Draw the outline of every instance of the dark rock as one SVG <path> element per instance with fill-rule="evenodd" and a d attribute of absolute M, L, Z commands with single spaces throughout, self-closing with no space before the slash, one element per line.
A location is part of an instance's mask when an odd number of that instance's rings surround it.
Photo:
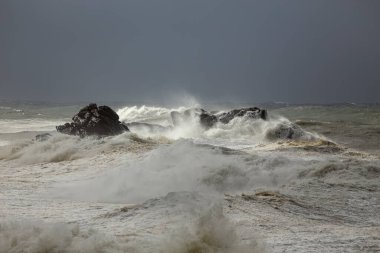
<path fill-rule="evenodd" d="M 115 121 L 118 121 L 119 119 L 119 118 L 118 114 L 109 107 L 107 106 L 99 106 L 98 109 L 99 114 L 109 118 Z"/>
<path fill-rule="evenodd" d="M 303 135 L 304 137 L 304 132 L 301 127 L 297 125 L 292 123 L 288 123 L 288 124 L 283 123 L 278 125 L 274 128 L 267 131 L 266 137 L 270 140 L 285 139 L 300 139 Z"/>
<path fill-rule="evenodd" d="M 93 135 L 98 136 L 108 136 L 117 135 L 129 130 L 127 126 L 119 121 L 119 117 L 116 112 L 107 106 L 98 106 L 93 103 L 83 108 L 72 118 L 73 122 L 62 125 L 56 127 L 57 131 L 65 134 L 81 136 L 81 137 Z"/>
<path fill-rule="evenodd" d="M 256 107 L 251 107 L 253 108 L 247 108 L 235 109 L 223 114 L 219 115 L 218 120 L 223 123 L 227 124 L 233 119 L 236 117 L 241 117 L 245 116 L 254 119 L 261 119 L 266 120 L 267 118 L 267 111 Z"/>
<path fill-rule="evenodd" d="M 51 136 L 51 134 L 47 133 L 43 133 L 45 134 L 39 134 L 35 136 L 35 140 L 40 142 L 48 140 Z"/>
<path fill-rule="evenodd" d="M 256 107 L 252 107 L 254 108 L 249 108 L 235 109 L 231 111 L 217 115 L 206 111 L 200 108 L 189 109 L 181 113 L 176 111 L 172 111 L 171 114 L 172 121 L 174 126 L 176 126 L 191 119 L 191 118 L 198 117 L 201 125 L 205 127 L 205 128 L 209 128 L 213 126 L 218 122 L 222 123 L 227 124 L 236 117 L 241 117 L 245 116 L 254 119 L 260 119 L 267 120 L 267 114 L 266 110 L 260 109 Z"/>
<path fill-rule="evenodd" d="M 214 115 L 203 110 L 201 114 L 199 115 L 201 124 L 205 127 L 208 128 L 212 127 L 214 125 L 218 122 L 218 118 Z"/>

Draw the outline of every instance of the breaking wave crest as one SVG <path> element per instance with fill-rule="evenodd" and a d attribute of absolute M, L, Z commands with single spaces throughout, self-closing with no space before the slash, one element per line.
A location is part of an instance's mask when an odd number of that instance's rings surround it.
<path fill-rule="evenodd" d="M 188 108 L 182 107 L 170 109 L 162 107 L 156 107 L 148 106 L 142 105 L 144 106 L 139 106 L 125 107 L 118 110 L 117 113 L 119 116 L 121 121 L 130 122 L 144 122 L 161 124 L 167 126 L 172 124 L 170 116 L 170 111 L 183 111 Z"/>
<path fill-rule="evenodd" d="M 127 123 L 133 122 L 144 123 L 142 124 L 135 124 L 130 126 L 130 130 L 144 137 L 151 137 L 164 136 L 171 139 L 189 138 L 198 139 L 203 139 L 221 141 L 226 140 L 242 141 L 246 144 L 254 144 L 266 142 L 271 142 L 283 139 L 302 140 L 304 141 L 320 139 L 321 137 L 316 134 L 305 131 L 299 126 L 291 122 L 287 118 L 276 116 L 271 116 L 268 120 L 256 119 L 252 119 L 248 117 L 236 117 L 227 124 L 219 123 L 209 129 L 205 129 L 200 123 L 196 116 L 190 117 L 179 124 L 174 126 L 170 115 L 172 111 L 182 112 L 190 108 L 181 107 L 174 109 L 159 107 L 140 106 L 142 107 L 132 106 L 134 107 L 126 107 L 118 110 L 119 118 Z M 222 144 L 220 141 L 218 144 Z"/>
<path fill-rule="evenodd" d="M 200 217 L 195 220 L 191 226 L 179 228 L 173 234 L 168 242 L 165 243 L 163 247 L 163 252 L 172 253 L 192 253 L 196 252 L 213 253 L 253 253 L 264 252 L 263 246 L 256 241 L 249 241 L 244 243 L 239 240 L 233 225 L 223 214 L 223 210 L 220 205 L 216 205 L 211 208 L 201 213 Z"/>
<path fill-rule="evenodd" d="M 69 161 L 75 160 L 81 158 L 86 158 L 104 154 L 131 152 L 138 152 L 146 149 L 148 150 L 156 144 L 151 140 L 142 139 L 135 135 L 130 133 L 126 133 L 121 135 L 99 139 L 94 137 L 82 138 L 58 134 L 55 134 L 45 141 L 39 141 L 33 140 L 16 142 L 0 148 L 0 160 L 14 160 L 19 163 L 24 164 L 30 164 Z"/>
<path fill-rule="evenodd" d="M 214 205 L 203 210 L 198 214 L 194 215 L 189 219 L 185 219 L 168 233 L 159 234 L 155 241 L 144 240 L 135 242 L 126 236 L 117 238 L 101 232 L 91 229 L 82 229 L 76 224 L 54 223 L 47 223 L 40 221 L 18 220 L 20 221 L 4 221 L 0 222 L 0 252 L 19 253 L 27 252 L 30 253 L 92 253 L 96 252 L 119 253 L 133 252 L 134 253 L 151 253 L 155 252 L 164 253 L 192 253 L 196 252 L 211 253 L 253 253 L 264 252 L 264 246 L 255 240 L 247 240 L 243 243 L 239 238 L 232 223 L 224 216 L 222 206 L 220 205 Z"/>
<path fill-rule="evenodd" d="M 70 161 L 85 157 L 89 157 L 102 154 L 130 152 L 149 150 L 157 143 L 167 143 L 173 140 L 183 139 L 193 139 L 196 143 L 213 145 L 237 149 L 266 145 L 284 140 L 292 140 L 290 147 L 294 147 L 294 141 L 302 144 L 319 141 L 324 138 L 316 134 L 305 131 L 300 127 L 283 117 L 271 117 L 267 120 L 253 119 L 246 117 L 236 117 L 227 124 L 219 123 L 208 129 L 204 128 L 196 116 L 190 117 L 174 127 L 169 113 L 175 110 L 181 112 L 188 108 L 182 107 L 175 109 L 169 109 L 161 107 L 135 106 L 122 108 L 118 111 L 120 118 L 132 122 L 138 122 L 142 124 L 130 125 L 131 133 L 127 133 L 117 136 L 99 139 L 91 137 L 81 139 L 77 137 L 55 134 L 45 141 L 20 141 L 8 142 L 0 147 L 0 160 L 16 160 L 21 163 L 25 164 Z M 333 151 L 339 149 L 328 146 L 327 150 Z"/>
<path fill-rule="evenodd" d="M 4 252 L 21 253 L 25 252 L 32 253 L 39 253 L 43 252 L 48 253 L 83 253 L 104 252 L 117 253 L 126 252 L 122 245 L 117 244 L 112 238 L 108 238 L 103 235 L 98 233 L 93 230 L 84 231 L 80 230 L 78 225 L 73 225 L 61 223 L 53 223 L 53 224 L 35 221 L 9 221 L 0 223 L 0 251 Z"/>
<path fill-rule="evenodd" d="M 56 185 L 57 191 L 51 194 L 56 197 L 99 202 L 120 203 L 126 203 L 135 204 L 159 196 L 163 196 L 170 192 L 187 191 L 195 191 L 210 195 L 219 195 L 225 192 L 238 192 L 242 190 L 250 190 L 261 186 L 274 187 L 281 185 L 296 177 L 298 172 L 309 163 L 300 159 L 292 160 L 284 156 L 276 154 L 268 154 L 264 156 L 254 156 L 226 149 L 205 145 L 198 145 L 186 139 L 169 145 L 163 145 L 147 153 L 140 158 L 131 158 L 115 168 L 107 170 L 104 174 L 100 175 L 95 179 L 86 179 L 68 184 Z"/>

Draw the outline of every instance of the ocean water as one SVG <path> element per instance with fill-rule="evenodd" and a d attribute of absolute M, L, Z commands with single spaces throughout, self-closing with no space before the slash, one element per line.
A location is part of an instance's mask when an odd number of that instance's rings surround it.
<path fill-rule="evenodd" d="M 190 253 L 321 252 L 380 252 L 380 105 L 299 105 L 273 104 L 259 105 L 268 109 L 268 121 L 236 118 L 228 124 L 219 124 L 207 130 L 202 128 L 195 118 L 173 128 L 170 116 L 171 110 L 182 111 L 190 106 L 166 107 L 142 105 L 111 105 L 125 123 L 135 122 L 155 124 L 154 128 L 142 124 L 131 126 L 131 132 L 108 138 L 82 138 L 60 134 L 55 131 L 55 126 L 67 122 L 83 105 L 1 103 L 0 108 L 0 253 L 78 252 L 157 252 Z M 296 123 L 298 133 L 293 140 L 283 139 L 275 134 L 279 128 L 293 127 Z M 231 109 L 231 105 L 204 105 L 205 109 L 215 111 Z M 35 135 L 48 132 L 51 136 L 47 141 L 35 141 Z M 247 105 L 234 105 L 235 109 Z"/>

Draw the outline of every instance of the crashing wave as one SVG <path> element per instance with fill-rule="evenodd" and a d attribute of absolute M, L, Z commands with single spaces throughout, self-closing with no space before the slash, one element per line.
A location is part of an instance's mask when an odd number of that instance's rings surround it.
<path fill-rule="evenodd" d="M 222 111 L 211 113 L 199 108 L 186 108 L 182 107 L 175 109 L 156 107 L 141 106 L 141 107 L 134 106 L 132 107 L 127 107 L 117 110 L 121 120 L 125 121 L 132 132 L 134 132 L 145 137 L 151 137 L 164 136 L 171 139 L 188 138 L 210 138 L 250 140 L 255 142 L 285 140 L 312 140 L 319 139 L 319 137 L 302 129 L 299 125 L 295 124 L 284 118 L 279 117 L 267 116 L 267 111 L 255 107 L 251 108 L 236 109 L 231 111 L 226 112 Z"/>

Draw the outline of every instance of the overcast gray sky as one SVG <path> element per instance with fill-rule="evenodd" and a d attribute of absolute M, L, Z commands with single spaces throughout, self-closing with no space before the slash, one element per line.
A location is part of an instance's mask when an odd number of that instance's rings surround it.
<path fill-rule="evenodd" d="M 282 101 L 295 103 L 362 102 L 380 102 L 380 0 L 317 0 L 313 1 L 295 0 L 262 1 L 250 0 L 102 0 L 0 0 L 0 98 L 13 99 L 70 101 L 89 100 L 123 101 L 145 99 L 159 101 L 180 94 L 193 95 L 201 100 L 242 101 L 262 102 L 269 101 Z"/>

